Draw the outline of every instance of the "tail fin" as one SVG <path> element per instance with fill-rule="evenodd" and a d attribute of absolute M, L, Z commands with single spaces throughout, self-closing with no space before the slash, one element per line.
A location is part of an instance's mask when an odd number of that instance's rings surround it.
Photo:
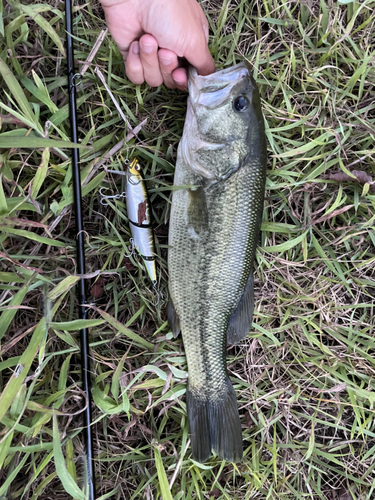
<path fill-rule="evenodd" d="M 215 395 L 215 398 L 207 395 L 200 396 L 187 388 L 187 408 L 191 439 L 191 446 L 194 459 L 201 463 L 205 462 L 211 455 L 213 450 L 219 458 L 224 459 L 229 462 L 241 462 L 243 454 L 242 434 L 236 398 L 233 387 L 229 379 L 226 380 L 226 392 Z"/>

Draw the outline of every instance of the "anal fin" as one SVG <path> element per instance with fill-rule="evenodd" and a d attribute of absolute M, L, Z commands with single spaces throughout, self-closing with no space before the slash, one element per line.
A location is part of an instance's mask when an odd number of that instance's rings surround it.
<path fill-rule="evenodd" d="M 179 335 L 181 330 L 180 325 L 180 321 L 173 304 L 171 297 L 170 296 L 168 301 L 167 308 L 167 316 L 168 322 L 173 334 L 174 338 L 175 338 Z"/>
<path fill-rule="evenodd" d="M 235 344 L 245 338 L 251 329 L 254 307 L 254 285 L 253 272 L 251 272 L 243 294 L 236 309 L 232 314 L 229 321 L 227 333 L 227 344 L 231 345 Z"/>

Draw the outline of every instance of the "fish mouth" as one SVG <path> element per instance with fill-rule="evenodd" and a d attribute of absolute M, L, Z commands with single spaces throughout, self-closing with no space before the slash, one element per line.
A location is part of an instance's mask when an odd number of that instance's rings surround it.
<path fill-rule="evenodd" d="M 199 87 L 202 89 L 212 83 L 223 83 L 224 85 L 234 80 L 238 80 L 250 74 L 251 69 L 249 63 L 242 61 L 236 65 L 216 71 L 214 73 L 204 76 L 198 74 L 196 68 L 192 66 L 189 67 L 189 80 L 192 85 Z"/>
<path fill-rule="evenodd" d="M 192 101 L 209 108 L 214 108 L 221 105 L 228 97 L 233 87 L 239 83 L 242 79 L 246 78 L 251 81 L 250 65 L 244 61 L 236 65 L 216 72 L 206 76 L 198 75 L 197 71 L 192 65 L 189 69 L 189 77 L 188 81 L 189 93 Z"/>

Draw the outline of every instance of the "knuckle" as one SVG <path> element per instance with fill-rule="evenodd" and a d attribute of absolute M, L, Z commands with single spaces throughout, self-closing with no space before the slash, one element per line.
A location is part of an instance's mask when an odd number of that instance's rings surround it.
<path fill-rule="evenodd" d="M 145 58 L 141 57 L 142 64 L 143 68 L 144 68 L 150 71 L 154 70 L 157 66 L 157 60 L 148 58 Z"/>
<path fill-rule="evenodd" d="M 146 82 L 150 87 L 158 87 L 163 83 L 163 79 L 161 77 L 160 79 L 156 78 L 148 78 L 147 77 Z"/>
<path fill-rule="evenodd" d="M 132 67 L 131 65 L 127 64 L 125 66 L 125 72 L 128 78 L 132 83 L 137 84 L 141 84 L 144 82 L 144 78 L 142 68 Z"/>
<path fill-rule="evenodd" d="M 140 84 L 144 83 L 144 78 L 140 76 L 128 75 L 127 73 L 128 78 L 132 83 L 137 85 Z"/>

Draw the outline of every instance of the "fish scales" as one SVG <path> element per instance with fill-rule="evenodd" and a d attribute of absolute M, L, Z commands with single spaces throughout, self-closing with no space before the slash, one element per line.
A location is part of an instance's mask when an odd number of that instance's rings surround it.
<path fill-rule="evenodd" d="M 170 301 L 168 314 L 174 335 L 181 329 L 188 365 L 187 407 L 194 459 L 203 462 L 215 451 L 221 458 L 236 462 L 242 459 L 242 444 L 241 429 L 234 392 L 226 371 L 226 341 L 238 341 L 249 332 L 252 317 L 253 299 L 252 271 L 260 226 L 264 195 L 266 156 L 264 128 L 257 91 L 246 66 L 241 64 L 205 78 L 192 73 L 189 80 L 190 99 L 183 136 L 179 147 L 174 186 L 193 186 L 174 190 L 171 210 L 168 260 Z M 245 98 L 246 109 L 238 111 L 234 105 L 240 97 Z"/>

